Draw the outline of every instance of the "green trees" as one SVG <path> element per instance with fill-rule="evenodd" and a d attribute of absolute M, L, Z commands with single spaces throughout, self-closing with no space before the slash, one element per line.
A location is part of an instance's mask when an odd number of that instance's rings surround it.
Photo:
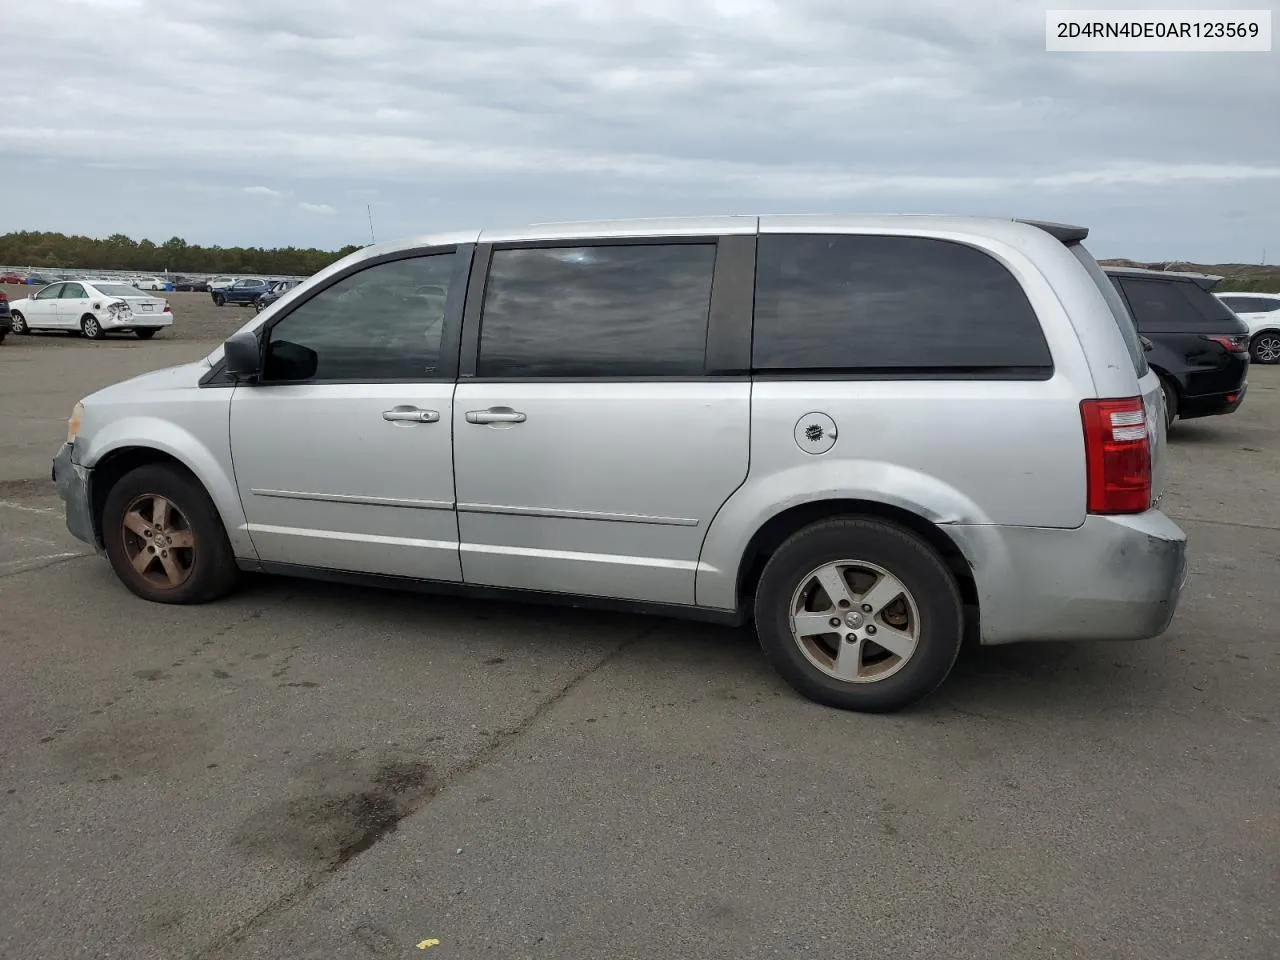
<path fill-rule="evenodd" d="M 357 249 L 358 245 L 350 245 L 337 251 L 292 247 L 273 249 L 190 245 L 181 237 L 172 237 L 159 245 L 148 239 L 137 241 L 122 234 L 114 234 L 104 239 L 45 232 L 20 231 L 0 235 L 0 264 L 19 268 L 105 270 L 127 270 L 148 273 L 260 273 L 273 275 L 306 276 Z"/>

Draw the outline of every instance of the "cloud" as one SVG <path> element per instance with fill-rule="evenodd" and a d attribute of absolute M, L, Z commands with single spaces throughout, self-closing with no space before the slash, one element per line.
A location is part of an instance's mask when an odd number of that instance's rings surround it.
<path fill-rule="evenodd" d="M 58 35 L 58 43 L 38 51 L 18 45 L 0 63 L 0 85 L 28 119 L 0 138 L 0 175 L 60 185 L 39 196 L 30 189 L 6 203 L 6 221 L 35 228 L 92 216 L 126 223 L 142 215 L 124 200 L 140 179 L 174 200 L 146 203 L 146 231 L 234 242 L 351 242 L 360 218 L 320 218 L 300 203 L 265 214 L 262 196 L 378 197 L 377 234 L 420 233 L 427 224 L 464 227 L 542 219 L 782 210 L 992 212 L 1081 220 L 1142 258 L 1255 256 L 1274 230 L 1261 215 L 1227 221 L 1221 211 L 1280 209 L 1280 125 L 1266 123 L 1280 85 L 1280 59 L 1273 55 L 1047 54 L 1042 10 L 1004 0 L 898 2 L 830 0 L 653 0 L 638 6 L 583 0 L 493 0 L 467 6 L 436 0 L 228 0 L 213 6 L 194 0 L 147 0 L 139 9 L 73 4 L 66 0 L 8 0 L 5 20 L 16 35 Z M 166 56 L 166 86 L 157 90 L 150 65 L 112 54 L 144 33 Z M 196 178 L 243 194 L 239 204 L 178 187 Z M 242 111 L 260 119 L 241 131 L 235 124 Z"/>
<path fill-rule="evenodd" d="M 299 203 L 299 209 L 309 213 L 326 214 L 332 214 L 336 212 L 336 208 L 328 204 L 322 203 L 318 204 L 306 202 Z"/>

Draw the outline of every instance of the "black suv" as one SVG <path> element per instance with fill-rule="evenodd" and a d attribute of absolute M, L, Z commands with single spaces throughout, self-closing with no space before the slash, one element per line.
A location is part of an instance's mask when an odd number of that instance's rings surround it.
<path fill-rule="evenodd" d="M 1105 267 L 1105 271 L 1127 304 L 1146 346 L 1149 365 L 1159 374 L 1164 387 L 1169 421 L 1232 413 L 1239 407 L 1246 393 L 1249 362 L 1248 326 L 1209 292 L 1224 279 L 1216 276 L 1121 267 Z"/>

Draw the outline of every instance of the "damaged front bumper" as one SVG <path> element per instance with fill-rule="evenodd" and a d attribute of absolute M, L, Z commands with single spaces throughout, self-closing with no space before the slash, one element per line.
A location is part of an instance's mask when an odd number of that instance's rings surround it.
<path fill-rule="evenodd" d="M 74 461 L 75 450 L 73 443 L 64 443 L 53 458 L 52 469 L 52 478 L 58 493 L 65 505 L 66 523 L 69 532 L 78 539 L 100 550 L 93 524 L 89 483 L 90 471 Z"/>

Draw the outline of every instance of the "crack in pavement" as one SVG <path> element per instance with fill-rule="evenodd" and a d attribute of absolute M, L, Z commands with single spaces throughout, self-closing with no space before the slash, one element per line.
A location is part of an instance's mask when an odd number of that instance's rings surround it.
<path fill-rule="evenodd" d="M 29 566 L 7 572 L 0 573 L 0 579 L 5 579 L 32 572 L 38 571 L 87 557 L 94 557 L 94 554 L 86 552 L 63 555 L 58 556 L 48 562 L 34 566 Z M 0 563 L 0 568 L 13 564 L 18 564 L 30 562 L 23 560 Z"/>
<path fill-rule="evenodd" d="M 542 700 L 515 726 L 489 735 L 487 743 L 443 778 L 436 789 L 405 809 L 399 820 L 404 820 L 422 811 L 436 798 L 494 759 L 502 748 L 520 739 L 541 719 L 557 705 L 563 701 L 589 677 L 608 665 L 627 649 L 649 637 L 663 626 L 664 621 L 658 619 L 657 623 L 642 630 L 635 636 L 621 642 L 593 663 L 573 676 L 557 690 Z M 267 904 L 255 914 L 190 955 L 191 960 L 214 960 L 245 941 L 267 922 L 300 903 L 327 880 L 358 860 L 358 856 L 321 869 L 304 879 L 296 886 Z"/>
<path fill-rule="evenodd" d="M 1280 531 L 1280 525 L 1255 523 L 1248 522 L 1206 518 L 1168 514 L 1171 519 L 1180 522 L 1196 523 L 1273 531 Z"/>

